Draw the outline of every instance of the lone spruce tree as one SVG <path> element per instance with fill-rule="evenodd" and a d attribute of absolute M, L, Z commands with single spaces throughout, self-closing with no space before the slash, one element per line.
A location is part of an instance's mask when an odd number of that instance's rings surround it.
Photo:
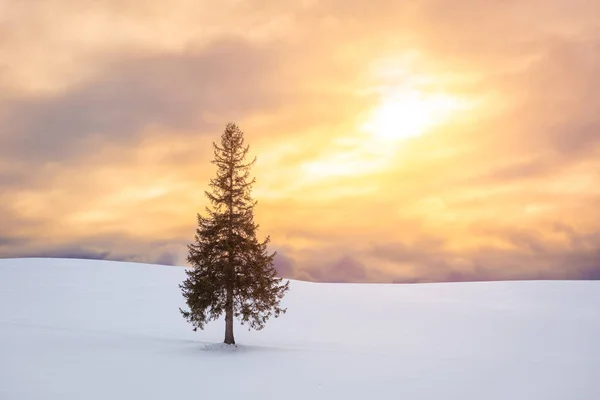
<path fill-rule="evenodd" d="M 244 145 L 243 133 L 235 123 L 229 123 L 222 134 L 220 146 L 213 142 L 214 158 L 211 162 L 217 166 L 216 177 L 210 180 L 211 191 L 204 192 L 212 205 L 206 208 L 206 216 L 197 215 L 198 223 L 194 243 L 188 246 L 189 252 L 187 260 L 194 268 L 186 271 L 187 279 L 179 286 L 190 310 L 180 310 L 184 318 L 194 326 L 194 330 L 203 329 L 206 323 L 217 319 L 225 312 L 225 344 L 234 344 L 233 321 L 235 317 L 251 329 L 260 330 L 271 316 L 277 317 L 287 310 L 280 307 L 280 302 L 290 285 L 278 277 L 273 265 L 275 253 L 269 254 L 267 248 L 270 237 L 261 242 L 257 239 L 256 233 L 259 226 L 254 221 L 254 208 L 257 202 L 250 196 L 255 179 L 250 179 L 250 167 L 257 161 L 246 162 L 249 146 Z"/>

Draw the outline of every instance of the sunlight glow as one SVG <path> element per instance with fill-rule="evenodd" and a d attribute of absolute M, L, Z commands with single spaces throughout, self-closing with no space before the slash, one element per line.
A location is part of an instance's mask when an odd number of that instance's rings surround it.
<path fill-rule="evenodd" d="M 449 124 L 454 117 L 465 116 L 463 112 L 474 104 L 466 99 L 444 93 L 429 93 L 415 89 L 404 87 L 400 89 L 394 87 L 390 92 L 382 94 L 382 101 L 368 113 L 365 122 L 358 126 L 359 135 L 346 135 L 335 139 L 325 156 L 302 163 L 301 168 L 303 176 L 311 182 L 332 178 L 358 177 L 375 173 L 384 170 L 393 164 L 398 144 L 404 140 L 422 135 L 441 125 Z"/>
<path fill-rule="evenodd" d="M 384 97 L 380 105 L 374 108 L 366 122 L 360 127 L 362 131 L 368 133 L 370 137 L 386 141 L 396 141 L 411 138 L 424 134 L 430 129 L 447 121 L 453 116 L 454 112 L 463 108 L 464 104 L 460 99 L 446 94 L 435 94 L 429 95 L 414 89 L 403 89 Z"/>

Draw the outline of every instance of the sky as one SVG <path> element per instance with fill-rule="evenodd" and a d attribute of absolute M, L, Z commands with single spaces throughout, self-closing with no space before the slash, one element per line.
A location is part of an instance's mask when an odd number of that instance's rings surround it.
<path fill-rule="evenodd" d="M 228 122 L 237 122 L 258 161 L 251 173 L 258 179 L 254 189 L 259 239 L 269 235 L 281 276 L 311 281 L 400 283 L 524 279 L 600 279 L 600 2 L 593 0 L 371 0 L 359 1 L 169 0 L 0 0 L 0 257 L 75 257 L 185 265 L 186 245 L 193 240 L 197 214 L 208 204 L 204 192 L 213 174 L 212 146 Z"/>

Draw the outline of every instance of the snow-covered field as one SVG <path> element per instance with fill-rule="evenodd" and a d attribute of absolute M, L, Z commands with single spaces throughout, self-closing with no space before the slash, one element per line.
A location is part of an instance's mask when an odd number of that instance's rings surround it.
<path fill-rule="evenodd" d="M 183 304 L 178 285 L 184 278 L 184 268 L 98 261 L 43 259 L 0 259 L 0 400 L 135 399 L 415 399 L 505 400 L 600 399 L 600 282 L 505 282 L 405 285 L 315 284 L 293 281 L 285 302 L 289 312 L 257 333 L 236 326 L 237 349 L 221 349 L 224 325 L 221 320 L 213 323 L 204 331 L 194 333 L 177 311 Z"/>

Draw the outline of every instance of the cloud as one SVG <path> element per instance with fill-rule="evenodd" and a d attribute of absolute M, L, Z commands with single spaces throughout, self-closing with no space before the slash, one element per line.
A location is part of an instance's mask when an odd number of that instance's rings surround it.
<path fill-rule="evenodd" d="M 519 1 L 464 0 L 459 7 L 444 0 L 355 2 L 336 0 L 282 4 L 258 0 L 230 3 L 172 1 L 167 10 L 155 1 L 65 2 L 17 2 L 0 20 L 0 88 L 0 256 L 48 254 L 181 264 L 193 233 L 195 211 L 204 208 L 202 193 L 213 170 L 209 163 L 210 145 L 230 119 L 241 124 L 257 157 L 257 219 L 281 252 L 275 260 L 277 271 L 287 277 L 321 281 L 416 282 L 503 279 L 598 279 L 600 171 L 600 79 L 600 30 L 597 24 L 600 4 L 583 0 Z M 470 111 L 454 113 L 451 120 L 412 140 L 380 143 L 360 136 L 358 125 L 381 100 L 381 89 L 400 90 L 408 86 L 426 93 L 455 95 L 476 105 Z M 331 171 L 305 168 L 318 162 L 349 173 L 344 177 L 323 178 Z M 377 172 L 366 171 L 377 158 L 387 160 Z M 334 161 L 361 158 L 357 164 L 336 165 Z"/>
<path fill-rule="evenodd" d="M 0 236 L 0 252 L 3 247 L 5 247 L 14 246 L 22 243 L 26 241 L 22 238 L 20 238 L 10 235 L 9 236 L 7 232 L 7 236 Z"/>
<path fill-rule="evenodd" d="M 332 262 L 325 262 L 317 260 L 314 260 L 315 264 L 305 270 L 312 281 L 337 283 L 358 282 L 364 282 L 368 277 L 367 269 L 361 262 L 352 256 L 345 255 Z"/>
<path fill-rule="evenodd" d="M 170 252 L 162 252 L 156 259 L 153 263 L 163 265 L 177 265 L 179 257 L 177 254 Z"/>
<path fill-rule="evenodd" d="M 103 251 L 91 250 L 78 247 L 67 247 L 63 248 L 55 248 L 43 251 L 44 250 L 26 252 L 18 256 L 28 258 L 30 257 L 35 258 L 64 258 L 87 259 L 109 260 L 110 252 L 108 251 Z M 123 261 L 118 259 L 112 261 Z"/>
<path fill-rule="evenodd" d="M 286 278 L 294 278 L 296 275 L 296 264 L 294 260 L 282 253 L 278 252 L 275 257 L 274 262 L 274 266 L 279 276 Z"/>
<path fill-rule="evenodd" d="M 494 247 L 489 246 L 469 251 L 458 251 L 446 248 L 438 243 L 423 242 L 413 245 L 408 245 L 401 243 L 393 243 L 373 248 L 371 255 L 391 261 L 399 266 L 404 266 L 404 274 L 398 275 L 393 281 L 397 283 L 432 282 L 448 281 L 452 282 L 502 280 L 530 280 L 563 279 L 567 280 L 590 279 L 598 279 L 600 270 L 600 237 L 599 233 L 585 234 L 575 232 L 572 228 L 558 224 L 557 230 L 565 241 L 550 240 L 538 232 L 520 230 L 516 228 L 507 228 L 491 232 L 486 230 L 486 234 L 494 234 L 498 239 L 506 241 L 510 246 Z"/>
<path fill-rule="evenodd" d="M 199 49 L 193 49 L 179 53 L 137 54 L 117 57 L 96 74 L 95 78 L 56 94 L 38 97 L 27 97 L 5 100 L 2 105 L 3 110 L 2 127 L 0 133 L 0 156 L 6 159 L 39 163 L 58 161 L 92 151 L 94 145 L 117 142 L 132 147 L 147 128 L 178 130 L 194 130 L 200 133 L 220 129 L 223 121 L 229 118 L 239 118 L 278 100 L 277 93 L 271 90 L 272 85 L 264 84 L 273 77 L 277 62 L 275 53 L 271 50 L 254 46 L 240 39 L 221 39 Z"/>
<path fill-rule="evenodd" d="M 3 234 L 0 229 L 0 258 L 37 257 L 98 259 L 116 261 L 136 262 L 169 265 L 184 265 L 185 261 L 187 241 L 180 239 L 162 239 L 154 240 L 118 231 L 101 234 L 93 232 L 75 237 L 67 236 L 54 237 L 40 232 L 36 235 L 18 236 L 9 231 Z M 33 225 L 37 228 L 41 225 Z"/>

